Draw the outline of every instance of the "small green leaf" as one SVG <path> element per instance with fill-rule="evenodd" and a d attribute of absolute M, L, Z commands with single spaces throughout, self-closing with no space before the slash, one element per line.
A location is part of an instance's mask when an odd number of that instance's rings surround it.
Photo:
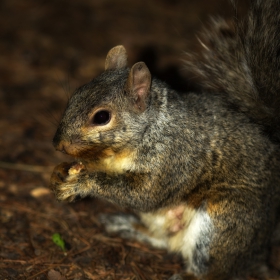
<path fill-rule="evenodd" d="M 65 243 L 60 234 L 58 233 L 56 233 L 52 235 L 52 241 L 64 251 L 66 250 L 65 247 Z"/>

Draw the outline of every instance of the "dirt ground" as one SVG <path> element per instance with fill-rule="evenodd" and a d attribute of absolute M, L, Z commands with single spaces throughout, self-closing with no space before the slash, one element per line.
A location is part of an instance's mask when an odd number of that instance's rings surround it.
<path fill-rule="evenodd" d="M 88 199 L 72 204 L 58 203 L 48 188 L 49 177 L 54 166 L 63 161 L 70 159 L 53 149 L 52 140 L 59 119 L 69 97 L 75 88 L 89 81 L 103 70 L 106 54 L 114 45 L 123 44 L 127 48 L 130 65 L 141 60 L 145 61 L 153 74 L 165 80 L 173 87 L 179 90 L 191 90 L 197 87 L 190 77 L 185 77 L 182 61 L 185 50 L 195 50 L 198 44 L 195 36 L 201 29 L 202 24 L 207 24 L 210 15 L 221 15 L 227 17 L 233 14 L 226 0 L 157 0 L 153 1 L 105 0 L 23 0 L 1 0 L 0 5 L 0 175 L 0 279 L 46 279 L 51 280 L 76 279 L 168 279 L 172 274 L 182 271 L 183 265 L 179 257 L 167 253 L 133 241 L 126 241 L 116 236 L 108 236 L 98 221 L 98 213 L 128 211 L 96 199 Z M 53 242 L 52 235 L 58 232 L 65 242 L 65 252 Z M 242 15 L 246 9 L 246 3 L 239 10 Z"/>

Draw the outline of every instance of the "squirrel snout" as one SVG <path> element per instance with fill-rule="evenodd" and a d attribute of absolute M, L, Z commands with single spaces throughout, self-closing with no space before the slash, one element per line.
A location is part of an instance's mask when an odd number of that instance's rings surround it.
<path fill-rule="evenodd" d="M 67 152 L 66 148 L 67 144 L 63 141 L 61 141 L 57 143 L 55 142 L 54 141 L 54 146 L 56 150 L 61 152 L 67 154 Z"/>
<path fill-rule="evenodd" d="M 62 145 L 60 146 L 59 146 L 55 149 L 63 153 L 67 154 L 67 153 L 64 146 Z"/>
<path fill-rule="evenodd" d="M 56 150 L 66 154 L 68 153 L 67 151 L 67 147 L 71 144 L 69 142 L 65 141 L 61 135 L 60 131 L 58 130 L 55 135 L 53 139 L 53 145 Z"/>
<path fill-rule="evenodd" d="M 79 147 L 78 149 L 77 145 L 71 143 L 67 141 L 62 141 L 56 142 L 53 143 L 56 150 L 69 155 L 72 156 L 78 156 L 79 151 Z"/>

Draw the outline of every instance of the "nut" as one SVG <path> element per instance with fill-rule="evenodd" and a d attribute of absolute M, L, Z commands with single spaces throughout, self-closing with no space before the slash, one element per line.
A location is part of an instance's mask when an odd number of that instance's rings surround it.
<path fill-rule="evenodd" d="M 76 175 L 83 169 L 85 169 L 85 166 L 81 163 L 83 162 L 78 162 L 80 163 L 76 163 L 73 165 L 71 167 L 68 171 L 68 174 L 71 175 Z"/>

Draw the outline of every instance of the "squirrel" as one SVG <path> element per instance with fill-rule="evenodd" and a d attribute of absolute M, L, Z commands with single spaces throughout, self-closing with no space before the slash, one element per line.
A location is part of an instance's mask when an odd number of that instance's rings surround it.
<path fill-rule="evenodd" d="M 141 223 L 132 215 L 102 216 L 107 232 L 119 232 L 124 238 L 135 238 L 157 247 L 181 254 L 186 264 L 186 271 L 197 279 L 217 280 L 245 277 L 261 264 L 266 262 L 269 255 L 271 240 L 279 218 L 280 194 L 280 49 L 280 0 L 254 0 L 245 22 L 232 25 L 221 19 L 213 21 L 211 29 L 205 33 L 201 41 L 203 48 L 200 59 L 193 54 L 186 63 L 186 68 L 200 77 L 203 91 L 180 94 L 170 88 L 163 82 L 153 77 L 144 62 L 139 62 L 128 68 L 126 49 L 120 45 L 110 50 L 105 61 L 105 71 L 90 82 L 77 89 L 70 99 L 53 140 L 56 149 L 75 158 L 74 162 L 60 163 L 53 171 L 50 186 L 58 200 L 70 202 L 89 196 L 105 199 L 122 207 L 129 207 L 140 217 Z M 181 275 L 174 275 L 170 279 L 182 279 Z"/>

